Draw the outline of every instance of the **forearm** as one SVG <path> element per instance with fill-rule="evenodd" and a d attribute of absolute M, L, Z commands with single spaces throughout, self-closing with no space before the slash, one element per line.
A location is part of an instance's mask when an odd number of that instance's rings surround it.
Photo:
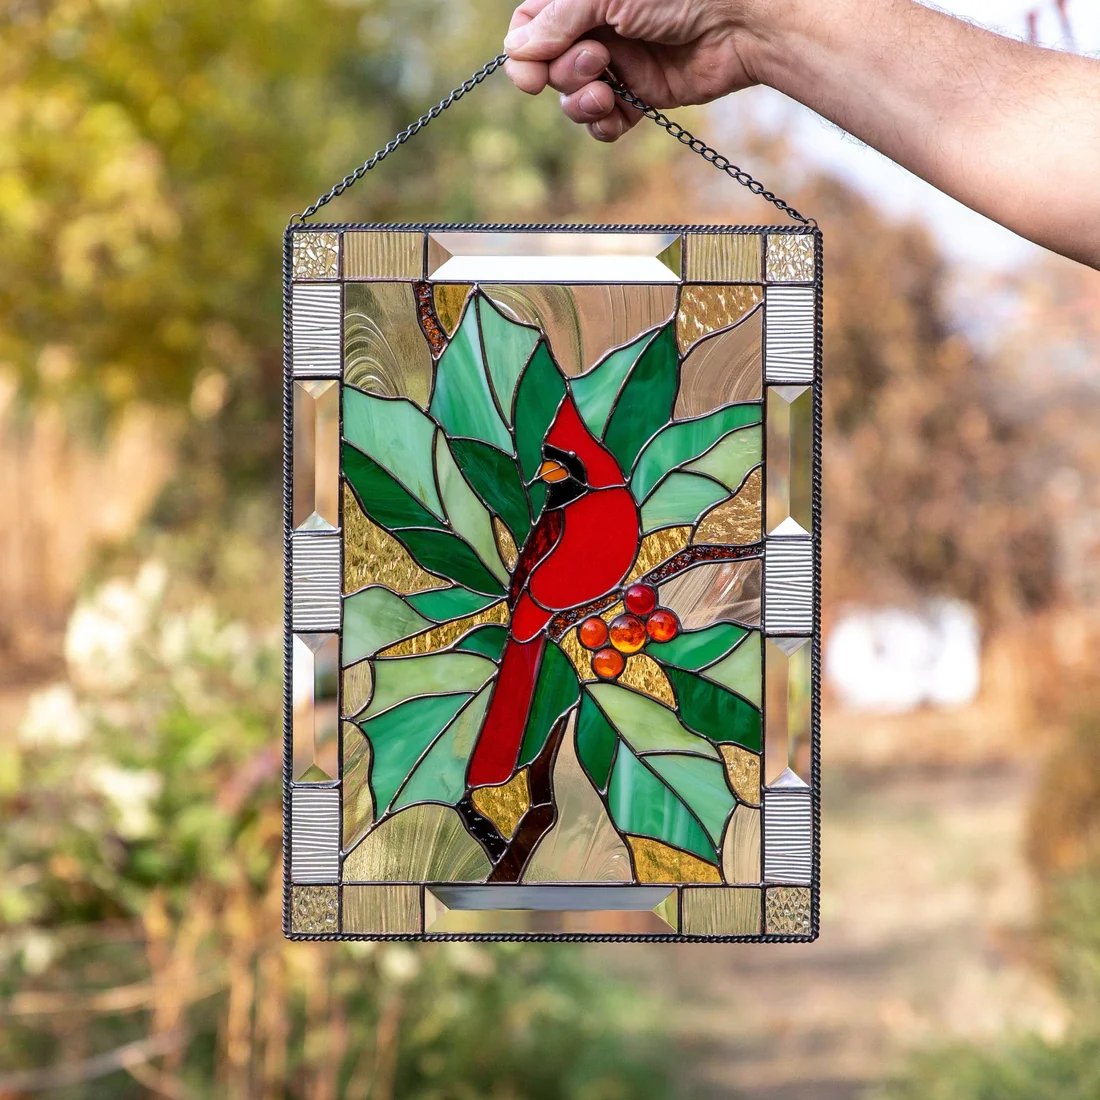
<path fill-rule="evenodd" d="M 1042 245 L 1100 268 L 1100 61 L 1035 48 L 991 33 L 907 0 L 763 0 L 759 19 L 749 21 L 751 41 L 746 54 L 753 75 L 809 107 L 960 201 Z"/>

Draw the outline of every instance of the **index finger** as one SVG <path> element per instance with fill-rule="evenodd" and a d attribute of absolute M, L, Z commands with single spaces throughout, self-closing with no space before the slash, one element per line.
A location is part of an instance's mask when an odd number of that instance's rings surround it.
<path fill-rule="evenodd" d="M 557 57 L 583 34 L 605 23 L 607 0 L 525 0 L 516 10 L 515 16 L 524 15 L 528 20 L 520 25 L 513 16 L 514 27 L 504 39 L 504 47 L 511 57 L 518 61 L 548 61 Z"/>

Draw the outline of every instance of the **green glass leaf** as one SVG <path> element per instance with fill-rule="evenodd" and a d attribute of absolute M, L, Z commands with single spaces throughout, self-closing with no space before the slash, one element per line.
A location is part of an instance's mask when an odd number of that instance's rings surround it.
<path fill-rule="evenodd" d="M 535 478 L 541 461 L 543 441 L 565 393 L 565 382 L 551 356 L 546 343 L 542 340 L 533 353 L 517 390 L 514 417 L 515 441 L 521 476 L 525 484 Z M 547 486 L 539 480 L 530 485 L 531 517 L 537 516 L 541 510 Z"/>
<path fill-rule="evenodd" d="M 466 542 L 489 571 L 506 587 L 509 580 L 509 574 L 500 557 L 489 513 L 472 489 L 455 462 L 443 431 L 436 434 L 435 449 L 436 477 L 445 514 L 452 529 Z"/>
<path fill-rule="evenodd" d="M 665 670 L 673 689 L 684 725 L 712 741 L 720 743 L 732 742 L 752 751 L 760 752 L 762 744 L 762 723 L 760 709 L 733 692 L 697 674 L 666 666 Z"/>
<path fill-rule="evenodd" d="M 482 294 L 476 294 L 475 299 L 480 321 L 482 348 L 492 387 L 506 422 L 510 422 L 518 380 L 541 335 L 535 327 L 516 322 L 504 315 L 494 303 Z"/>
<path fill-rule="evenodd" d="M 762 637 L 754 631 L 725 658 L 707 668 L 705 672 L 706 677 L 736 692 L 758 707 L 762 706 Z"/>
<path fill-rule="evenodd" d="M 434 623 L 420 614 L 401 598 L 388 589 L 380 586 L 371 586 L 346 597 L 343 602 L 343 627 L 341 645 L 341 661 L 344 666 L 350 665 L 400 640 L 430 628 Z"/>
<path fill-rule="evenodd" d="M 623 470 L 631 470 L 641 449 L 651 437 L 671 419 L 678 385 L 678 355 L 674 323 L 670 323 L 659 330 L 641 354 L 621 388 L 614 408 L 610 415 L 603 440 L 615 456 Z"/>
<path fill-rule="evenodd" d="M 367 516 L 383 527 L 391 530 L 408 526 L 439 527 L 441 523 L 437 516 L 428 510 L 412 496 L 408 489 L 367 455 L 345 441 L 341 449 L 341 463 L 342 471 Z"/>
<path fill-rule="evenodd" d="M 714 505 L 728 498 L 730 494 L 726 487 L 711 479 L 677 471 L 668 476 L 652 494 L 641 509 L 641 523 L 644 534 L 669 526 L 692 525 Z"/>
<path fill-rule="evenodd" d="M 586 690 L 582 695 L 577 719 L 575 738 L 578 758 L 597 789 L 601 791 L 606 789 L 618 741 L 614 728 Z"/>
<path fill-rule="evenodd" d="M 443 622 L 473 614 L 497 602 L 499 597 L 483 595 L 457 586 L 453 587 L 433 589 L 404 597 L 405 601 L 417 612 L 438 623 Z"/>
<path fill-rule="evenodd" d="M 511 451 L 512 445 L 507 426 L 494 398 L 484 358 L 478 321 L 477 296 L 472 296 L 457 330 L 439 359 L 429 411 L 452 437 L 468 437 L 483 440 L 503 451 Z"/>
<path fill-rule="evenodd" d="M 658 432 L 645 446 L 639 456 L 631 477 L 630 485 L 636 500 L 640 503 L 649 495 L 667 473 L 680 466 L 705 454 L 722 438 L 735 430 L 761 421 L 761 406 L 755 402 L 725 407 L 703 417 L 671 423 Z"/>
<path fill-rule="evenodd" d="M 686 471 L 697 472 L 713 478 L 734 491 L 740 486 L 750 471 L 762 461 L 762 435 L 760 427 L 749 427 L 733 432 L 700 458 L 686 467 Z"/>
<path fill-rule="evenodd" d="M 466 793 L 466 775 L 470 759 L 491 695 L 491 688 L 487 685 L 469 701 L 426 749 L 410 770 L 408 779 L 393 802 L 394 809 L 400 809 L 421 802 L 437 802 L 452 805 L 457 804 Z"/>
<path fill-rule="evenodd" d="M 608 809 L 614 823 L 620 832 L 649 837 L 684 850 L 712 864 L 719 864 L 718 846 L 693 812 L 686 798 L 680 796 L 665 777 L 653 771 L 621 743 L 611 771 L 606 798 Z M 713 783 L 725 785 L 724 774 L 721 763 L 694 758 L 714 771 Z M 731 811 L 735 801 L 726 789 Z"/>
<path fill-rule="evenodd" d="M 522 546 L 530 528 L 531 518 L 528 500 L 514 458 L 482 441 L 467 439 L 452 439 L 450 449 L 458 466 L 475 492 L 493 514 L 498 515 L 513 536 L 517 546 Z"/>
<path fill-rule="evenodd" d="M 369 707 L 364 716 L 368 718 L 390 707 L 414 697 L 463 691 L 472 692 L 479 690 L 496 672 L 496 665 L 487 658 L 473 654 L 445 651 L 408 657 L 387 658 L 376 660 L 373 667 L 374 689 Z"/>
<path fill-rule="evenodd" d="M 658 330 L 654 330 L 643 335 L 631 343 L 614 350 L 584 374 L 572 380 L 570 385 L 582 419 L 597 438 L 603 437 L 609 415 L 615 399 L 639 357 L 652 342 Z"/>
<path fill-rule="evenodd" d="M 639 692 L 612 684 L 592 684 L 587 686 L 587 692 L 600 708 L 617 731 L 619 736 L 628 742 L 633 750 L 640 753 L 652 751 L 677 751 L 717 757 L 718 753 L 709 742 L 684 728 L 673 711 L 656 700 Z"/>
<path fill-rule="evenodd" d="M 572 664 L 556 644 L 548 640 L 542 659 L 533 693 L 531 709 L 525 729 L 518 762 L 519 767 L 525 766 L 535 759 L 544 746 L 555 722 L 576 704 L 580 691 L 578 680 Z"/>
<path fill-rule="evenodd" d="M 645 652 L 661 663 L 692 671 L 697 671 L 717 661 L 728 653 L 750 633 L 749 629 L 726 623 L 718 623 L 705 628 L 684 631 L 668 642 L 651 642 Z"/>
<path fill-rule="evenodd" d="M 351 387 L 343 387 L 343 432 L 345 439 L 383 468 L 425 508 L 441 519 L 444 513 L 437 489 L 433 461 L 434 440 L 437 428 L 430 418 L 410 401 L 376 396 Z M 364 503 L 371 503 L 369 495 Z"/>
<path fill-rule="evenodd" d="M 413 699 L 379 716 L 359 723 L 360 728 L 370 741 L 371 750 L 370 785 L 378 817 L 385 813 L 416 762 L 432 742 L 472 697 L 469 692 Z"/>
<path fill-rule="evenodd" d="M 472 630 L 456 643 L 453 647 L 456 651 L 474 653 L 489 657 L 494 660 L 499 660 L 507 639 L 507 627 L 491 624 L 485 624 Z"/>
<path fill-rule="evenodd" d="M 504 595 L 505 584 L 491 573 L 467 544 L 455 536 L 444 531 L 415 528 L 406 528 L 396 532 L 414 558 L 428 571 L 451 579 L 476 592 L 497 596 Z"/>
<path fill-rule="evenodd" d="M 695 756 L 676 754 L 650 754 L 641 758 L 645 764 L 653 769 L 702 824 L 716 849 L 720 847 L 726 821 L 735 804 L 735 800 L 727 786 L 724 764 Z"/>

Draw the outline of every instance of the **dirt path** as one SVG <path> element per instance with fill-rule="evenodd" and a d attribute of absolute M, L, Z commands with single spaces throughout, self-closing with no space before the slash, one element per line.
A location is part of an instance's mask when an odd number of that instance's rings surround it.
<path fill-rule="evenodd" d="M 643 979 L 668 1003 L 689 1078 L 683 1093 L 693 1098 L 739 1097 L 743 1100 L 856 1100 L 909 1050 L 950 1038 L 983 1038 L 1014 1026 L 1056 1033 L 1063 1021 L 1057 1001 L 1027 965 L 1027 931 L 1034 911 L 1031 884 L 1020 858 L 1020 842 L 1031 777 L 1021 761 L 970 760 L 948 766 L 931 764 L 927 750 L 907 754 L 921 758 L 892 769 L 859 770 L 839 752 L 828 773 L 823 861 L 824 897 L 821 940 L 813 945 L 682 946 L 665 950 L 625 948 L 604 955 L 607 971 Z"/>

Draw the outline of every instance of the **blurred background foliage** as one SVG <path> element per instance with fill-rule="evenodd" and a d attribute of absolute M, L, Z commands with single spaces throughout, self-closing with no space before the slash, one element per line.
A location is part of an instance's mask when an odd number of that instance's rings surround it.
<path fill-rule="evenodd" d="M 975 607 L 983 629 L 983 694 L 969 710 L 878 721 L 830 705 L 825 716 L 839 839 L 826 861 L 826 939 L 812 954 L 472 946 L 285 945 L 279 933 L 280 247 L 286 219 L 496 51 L 510 6 L 502 1 L 248 0 L 8 0 L 0 21 L 0 474 L 8 520 L 0 529 L 0 818 L 0 1096 L 470 1097 L 601 1100 L 637 1096 L 853 1097 L 880 1086 L 892 1100 L 1094 1096 L 1100 1025 L 1100 813 L 1097 798 L 1096 573 L 1083 549 L 1099 526 L 1095 359 L 1100 288 L 1079 269 L 1045 260 L 960 296 L 957 266 L 921 224 L 894 219 L 853 188 L 803 163 L 796 146 L 697 109 L 684 116 L 820 220 L 826 234 L 826 583 L 830 604 L 954 597 Z M 497 76 L 333 208 L 337 220 L 768 221 L 772 213 L 650 127 L 609 151 L 562 123 L 549 98 L 528 101 Z M 891 923 L 958 947 L 951 966 L 985 1015 L 931 998 L 906 1027 L 889 1014 L 932 964 L 919 954 L 903 972 L 873 960 L 892 950 Z M 918 779 L 960 775 L 960 798 L 992 776 L 1011 822 L 996 865 L 983 862 L 999 840 L 928 839 L 959 824 Z M 945 893 L 965 891 L 957 923 L 920 925 L 919 869 L 954 850 Z M 1018 973 L 1034 1034 L 994 1034 L 1012 1017 L 990 972 Z M 1031 860 L 1025 896 L 1013 892 L 1005 915 L 990 900 L 1019 852 Z M 908 1048 L 952 1037 L 959 1042 L 897 1070 Z M 809 994 L 821 994 L 837 1030 L 823 1033 Z M 861 971 L 896 985 L 855 996 Z M 994 1021 L 977 1036 L 951 1018 Z M 882 805 L 855 797 L 878 788 Z"/>

